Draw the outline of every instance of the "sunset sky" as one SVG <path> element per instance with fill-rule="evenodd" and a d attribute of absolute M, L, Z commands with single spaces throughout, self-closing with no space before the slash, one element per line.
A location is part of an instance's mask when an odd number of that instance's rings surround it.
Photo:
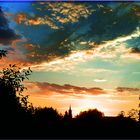
<path fill-rule="evenodd" d="M 32 102 L 34 106 L 49 107 L 51 106 L 55 108 L 60 112 L 63 113 L 68 109 L 71 104 L 74 116 L 82 110 L 86 110 L 90 108 L 96 108 L 105 113 L 105 115 L 117 115 L 122 110 L 127 111 L 133 108 L 138 109 L 138 97 L 140 93 L 140 2 L 93 2 L 41 2 L 0 2 L 0 48 L 8 51 L 8 55 L 0 61 L 0 68 L 6 67 L 10 64 L 16 64 L 22 68 L 26 68 L 30 67 L 33 71 L 32 75 L 29 78 L 31 79 L 24 83 L 28 89 L 23 93 L 30 95 L 28 99 Z"/>

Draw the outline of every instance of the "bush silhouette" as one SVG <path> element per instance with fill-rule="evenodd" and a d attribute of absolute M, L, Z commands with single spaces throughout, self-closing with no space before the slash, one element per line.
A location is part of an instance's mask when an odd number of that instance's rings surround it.
<path fill-rule="evenodd" d="M 80 112 L 80 114 L 76 116 L 76 119 L 83 121 L 94 121 L 102 119 L 104 117 L 104 113 L 101 112 L 96 109 L 90 109 L 87 111 Z"/>
<path fill-rule="evenodd" d="M 35 111 L 34 115 L 37 121 L 39 121 L 39 123 L 42 123 L 44 125 L 45 122 L 45 126 L 47 124 L 50 124 L 51 125 L 56 123 L 62 119 L 62 116 L 56 111 L 58 110 L 56 110 L 51 107 L 49 108 L 46 107 L 42 108 L 36 108 Z"/>

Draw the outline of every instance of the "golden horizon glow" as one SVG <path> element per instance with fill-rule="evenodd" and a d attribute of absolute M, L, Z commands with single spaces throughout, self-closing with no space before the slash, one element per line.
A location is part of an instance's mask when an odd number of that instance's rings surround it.
<path fill-rule="evenodd" d="M 69 106 L 71 105 L 73 113 L 73 116 L 79 115 L 80 111 L 85 111 L 89 109 L 95 109 L 95 108 L 104 113 L 105 116 L 117 116 L 120 112 L 121 111 L 125 111 L 126 115 L 131 109 L 138 109 L 139 99 L 138 101 L 139 94 L 137 93 L 129 95 L 131 94 L 129 92 L 119 93 L 114 90 L 109 89 L 107 94 L 95 95 L 82 94 L 78 95 L 74 94 L 67 95 L 55 93 L 49 93 L 44 91 L 46 90 L 43 90 L 44 94 L 37 94 L 37 90 L 36 93 L 31 93 L 29 97 L 29 101 L 36 107 L 52 107 L 58 110 L 58 112 L 64 114 L 67 109 L 68 111 Z M 121 98 L 119 94 L 123 94 L 121 96 Z"/>

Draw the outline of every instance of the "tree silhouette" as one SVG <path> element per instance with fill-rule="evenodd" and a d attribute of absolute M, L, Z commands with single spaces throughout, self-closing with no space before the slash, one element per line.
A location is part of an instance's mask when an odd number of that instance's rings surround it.
<path fill-rule="evenodd" d="M 121 118 L 125 117 L 125 113 L 126 112 L 122 111 L 118 114 L 118 117 L 123 117 Z"/>
<path fill-rule="evenodd" d="M 80 112 L 80 114 L 75 117 L 79 120 L 86 121 L 100 120 L 102 117 L 103 119 L 104 113 L 101 112 L 96 109 L 90 109 L 87 111 Z"/>
<path fill-rule="evenodd" d="M 5 50 L 0 50 L 0 60 L 2 57 L 6 57 L 7 53 L 7 51 Z"/>
<path fill-rule="evenodd" d="M 56 111 L 58 110 L 56 110 L 51 107 L 48 108 L 46 107 L 42 108 L 37 108 L 35 109 L 35 113 L 34 114 L 37 120 L 41 122 L 42 122 L 42 125 L 44 123 L 51 124 L 55 123 L 62 119 L 62 116 Z"/>
<path fill-rule="evenodd" d="M 11 127 L 15 128 L 20 125 L 24 126 L 25 122 L 29 116 L 29 112 L 31 113 L 32 106 L 28 101 L 28 96 L 21 95 L 25 88 L 22 82 L 26 79 L 28 79 L 28 77 L 31 73 L 32 72 L 30 69 L 30 68 L 26 70 L 22 70 L 15 65 L 11 65 L 11 63 L 8 68 L 3 68 L 0 73 L 0 123 L 1 127 L 6 128 L 6 130 L 11 128 Z M 0 53 L 0 58 L 5 57 L 7 53 L 7 51 L 1 50 Z"/>
<path fill-rule="evenodd" d="M 130 118 L 134 120 L 137 120 L 138 122 L 139 118 L 139 110 L 135 109 L 131 109 L 128 113 L 128 118 Z"/>
<path fill-rule="evenodd" d="M 6 87 L 14 89 L 11 91 L 14 91 L 9 94 L 11 95 L 12 93 L 14 97 L 15 96 L 17 95 L 17 98 L 22 105 L 22 106 L 26 108 L 28 106 L 28 102 L 27 100 L 28 96 L 24 96 L 21 94 L 24 90 L 25 89 L 27 88 L 21 83 L 25 80 L 23 79 L 28 79 L 28 76 L 31 74 L 32 70 L 31 72 L 30 68 L 27 70 L 20 70 L 20 68 L 15 65 L 11 65 L 10 63 L 9 68 L 4 68 L 1 73 L 0 78 L 0 85 Z"/>

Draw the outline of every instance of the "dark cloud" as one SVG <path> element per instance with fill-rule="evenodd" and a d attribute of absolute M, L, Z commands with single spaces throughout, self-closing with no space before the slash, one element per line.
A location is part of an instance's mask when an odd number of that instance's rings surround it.
<path fill-rule="evenodd" d="M 32 62 L 32 63 L 36 62 L 41 63 L 39 62 L 49 61 L 54 59 L 58 57 L 62 58 L 68 55 L 73 51 L 93 49 L 98 46 L 91 45 L 85 44 L 87 45 L 80 45 L 80 42 L 84 41 L 87 42 L 95 42 L 95 44 L 101 44 L 106 41 L 108 41 L 131 34 L 139 25 L 139 20 L 140 18 L 138 13 L 140 6 L 133 3 L 125 2 L 127 3 L 117 3 L 119 4 L 113 3 L 80 3 L 76 4 L 71 2 L 72 3 L 47 3 L 34 3 L 31 11 L 27 13 L 27 11 L 22 11 L 15 15 L 15 20 L 18 24 L 18 29 L 24 31 L 23 35 L 30 39 L 27 43 L 31 44 L 35 46 L 33 49 L 27 48 L 25 54 L 27 57 L 28 61 Z"/>
<path fill-rule="evenodd" d="M 19 38 L 19 37 L 13 30 L 9 28 L 7 19 L 6 18 L 4 15 L 4 12 L 3 14 L 2 10 L 0 6 L 0 44 L 2 44 L 6 45 L 11 44 L 12 41 Z"/>
<path fill-rule="evenodd" d="M 74 45 L 70 44 L 71 41 L 66 41 L 76 30 L 77 26 L 76 26 L 70 30 L 68 30 L 69 26 L 67 24 L 67 28 L 61 29 L 56 30 L 56 31 L 51 33 L 48 37 L 44 38 L 44 35 L 41 37 L 45 40 L 40 41 L 40 43 L 36 44 L 32 44 L 33 47 L 27 47 L 26 48 L 27 50 L 25 55 L 27 55 L 27 59 L 32 62 L 36 61 L 37 62 L 50 61 L 56 58 L 60 57 L 62 58 L 70 54 L 71 51 L 76 50 Z M 46 33 L 47 35 L 47 31 L 46 29 Z M 32 50 L 30 49 L 32 48 Z"/>
<path fill-rule="evenodd" d="M 128 48 L 130 48 L 132 53 L 140 53 L 140 38 L 138 36 L 137 38 L 133 38 L 128 41 L 124 42 L 126 43 Z"/>
<path fill-rule="evenodd" d="M 111 40 L 121 36 L 125 36 L 133 32 L 139 24 L 139 16 L 136 15 L 133 10 L 133 4 L 127 3 L 119 3 L 121 4 L 114 8 L 112 8 L 108 3 L 106 4 L 107 3 L 103 4 L 101 8 L 98 8 L 96 12 L 90 16 L 88 20 L 91 21 L 88 23 L 92 23 L 90 25 L 90 29 L 86 36 L 96 42 L 101 43 L 101 42 Z"/>
<path fill-rule="evenodd" d="M 123 87 L 118 87 L 115 89 L 119 92 L 139 92 L 140 90 L 139 88 L 135 88 Z"/>
<path fill-rule="evenodd" d="M 140 53 L 140 48 L 134 47 L 136 48 L 132 48 L 131 51 L 133 53 Z"/>
<path fill-rule="evenodd" d="M 41 90 L 36 90 L 39 92 L 37 93 L 43 94 L 47 93 L 49 94 L 56 93 L 69 95 L 80 94 L 85 94 L 98 95 L 107 93 L 103 90 L 104 89 L 93 87 L 95 88 L 90 88 L 75 86 L 67 84 L 64 85 L 52 84 L 45 82 L 34 82 L 30 83 L 27 83 L 27 87 L 32 88 L 38 87 Z"/>

